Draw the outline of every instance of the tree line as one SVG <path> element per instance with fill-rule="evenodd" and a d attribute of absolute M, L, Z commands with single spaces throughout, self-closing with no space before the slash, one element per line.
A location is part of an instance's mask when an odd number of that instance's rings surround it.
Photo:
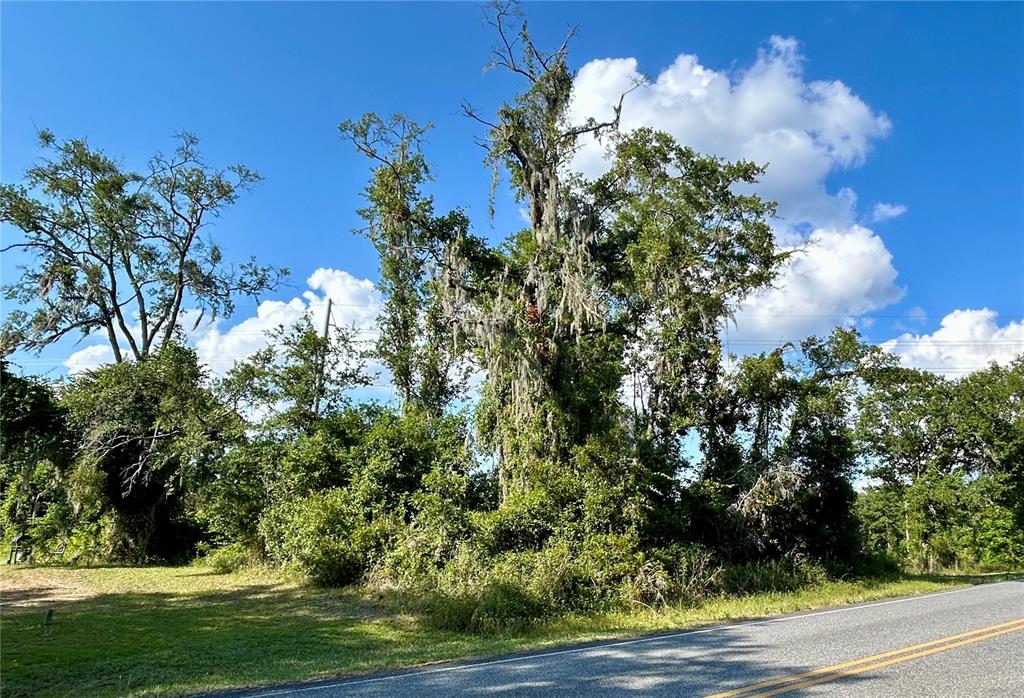
<path fill-rule="evenodd" d="M 430 127 L 405 117 L 369 114 L 340 123 L 340 134 L 372 167 L 360 215 L 380 261 L 378 286 L 383 302 L 374 349 L 361 351 L 350 328 L 321 331 L 308 318 L 274 332 L 268 347 L 213 378 L 184 339 L 183 328 L 208 316 L 230 316 L 235 298 L 271 292 L 288 271 L 258 264 L 228 265 L 207 231 L 218 215 L 261 179 L 244 165 L 216 169 L 203 159 L 195 136 L 182 135 L 173 156 L 155 155 L 145 172 L 131 172 L 86 142 L 39 134 L 47 154 L 18 184 L 0 186 L 0 220 L 22 232 L 18 246 L 32 254 L 18 281 L 4 291 L 24 309 L 8 313 L 3 349 L 39 350 L 69 335 L 108 337 L 113 363 L 56 383 L 17 373 L 3 361 L 0 460 L 3 536 L 27 535 L 36 559 L 67 563 L 183 561 L 200 554 L 223 568 L 259 562 L 296 568 L 323 584 L 414 591 L 446 627 L 483 630 L 559 612 L 628 603 L 652 605 L 703 593 L 789 588 L 828 577 L 907 569 L 1008 568 L 1024 563 L 1024 358 L 955 380 L 900 366 L 898 360 L 845 327 L 758 355 L 732 357 L 723 346 L 722 331 L 744 299 L 772 284 L 788 259 L 771 232 L 775 205 L 753 193 L 763 166 L 698 153 L 655 129 L 618 130 L 621 103 L 608 121 L 571 122 L 572 74 L 567 41 L 552 52 L 536 47 L 514 5 L 496 4 L 487 16 L 497 38 L 491 64 L 518 77 L 523 89 L 489 115 L 465 106 L 468 121 L 482 129 L 495 189 L 507 185 L 528 213 L 529 224 L 496 242 L 477 234 L 464 210 L 438 211 L 430 194 L 432 175 L 423 144 Z M 582 138 L 599 138 L 607 147 L 609 169 L 594 180 L 573 173 L 570 163 Z M 396 394 L 394 406 L 355 400 L 371 359 L 386 367 Z"/>

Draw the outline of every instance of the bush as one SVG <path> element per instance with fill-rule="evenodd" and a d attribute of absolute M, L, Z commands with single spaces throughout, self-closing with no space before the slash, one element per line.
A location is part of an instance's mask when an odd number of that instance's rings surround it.
<path fill-rule="evenodd" d="M 669 591 L 671 597 L 681 599 L 699 599 L 721 592 L 722 586 L 723 569 L 710 549 L 696 544 L 676 544 L 669 547 L 654 551 L 653 556 L 660 561 L 666 570 L 670 584 Z"/>
<path fill-rule="evenodd" d="M 529 592 L 553 609 L 569 610 L 582 609 L 591 606 L 596 597 L 592 583 L 587 577 L 584 566 L 570 542 L 564 539 L 551 541 L 540 552 L 506 556 L 507 559 L 516 560 L 520 564 L 519 577 Z"/>
<path fill-rule="evenodd" d="M 402 526 L 388 549 L 384 551 L 379 563 L 373 567 L 368 578 L 369 585 L 379 589 L 390 588 L 406 589 L 417 588 L 433 588 L 442 569 L 454 556 L 460 544 L 469 539 L 473 531 L 472 521 L 466 504 L 469 477 L 453 470 L 435 467 L 422 478 L 422 490 L 411 494 L 411 500 L 415 513 L 410 524 Z"/>
<path fill-rule="evenodd" d="M 830 581 L 824 567 L 802 560 L 785 558 L 780 560 L 773 560 L 726 567 L 722 575 L 722 587 L 726 593 L 739 595 L 763 592 L 788 592 Z"/>
<path fill-rule="evenodd" d="M 228 573 L 255 566 L 262 561 L 252 548 L 235 543 L 206 551 L 198 561 L 206 565 L 218 573 Z"/>
<path fill-rule="evenodd" d="M 270 504 L 271 494 L 268 484 L 269 474 L 281 458 L 282 445 L 268 441 L 246 441 L 219 458 L 212 466 L 213 476 L 200 492 L 198 512 L 208 531 L 210 538 L 216 543 L 236 543 L 253 548 L 261 547 L 258 524 L 263 513 Z"/>
<path fill-rule="evenodd" d="M 901 560 L 892 555 L 883 553 L 863 554 L 860 559 L 856 561 L 850 572 L 855 577 L 875 579 L 894 578 L 899 576 L 902 571 Z"/>
<path fill-rule="evenodd" d="M 73 378 L 61 391 L 60 404 L 67 409 L 70 424 L 81 436 L 69 479 L 69 497 L 79 521 L 91 511 L 110 517 L 104 528 L 104 560 L 140 564 L 158 560 L 174 562 L 191 556 L 202 535 L 194 521 L 196 494 L 210 475 L 208 467 L 237 439 L 245 424 L 210 390 L 205 369 L 193 350 L 174 340 L 139 360 L 106 365 Z M 71 481 L 80 479 L 85 488 Z"/>
<path fill-rule="evenodd" d="M 645 561 L 638 549 L 636 536 L 628 534 L 622 535 L 606 534 L 587 537 L 580 545 L 578 559 L 579 573 L 587 582 L 590 605 L 615 605 L 637 599 L 634 585 Z"/>
<path fill-rule="evenodd" d="M 557 511 L 546 492 L 538 489 L 510 495 L 499 509 L 478 515 L 479 539 L 487 550 L 494 554 L 513 551 L 540 550 L 548 539 L 553 535 L 558 521 Z"/>
<path fill-rule="evenodd" d="M 347 490 L 337 488 L 312 494 L 296 502 L 272 507 L 262 525 L 267 535 L 268 552 L 275 561 L 292 564 L 319 584 L 326 586 L 342 586 L 359 580 L 370 565 L 379 558 L 395 536 L 397 527 L 392 519 L 383 518 L 370 522 L 364 520 Z"/>
<path fill-rule="evenodd" d="M 431 625 L 439 629 L 480 634 L 496 634 L 520 630 L 551 614 L 552 609 L 530 592 L 516 583 L 495 581 L 489 583 L 479 591 L 468 594 L 452 596 L 436 594 L 431 597 L 429 618 Z"/>
<path fill-rule="evenodd" d="M 639 548 L 634 534 L 614 535 L 591 536 L 581 542 L 562 537 L 550 538 L 540 550 L 529 550 L 491 555 L 476 540 L 463 544 L 439 575 L 428 609 L 431 622 L 438 627 L 471 632 L 491 632 L 521 628 L 541 618 L 571 612 L 613 608 L 635 603 L 651 606 L 664 604 L 671 586 L 669 576 L 660 560 L 646 558 Z"/>
<path fill-rule="evenodd" d="M 103 561 L 105 556 L 101 543 L 105 521 L 85 521 L 77 524 L 70 533 L 65 544 L 62 557 L 62 561 L 72 564 L 88 564 Z"/>
<path fill-rule="evenodd" d="M 465 446 L 465 422 L 458 416 L 444 417 L 432 422 L 426 414 L 416 409 L 398 413 L 383 410 L 377 413 L 362 441 L 354 450 L 358 459 L 358 466 L 354 469 L 350 486 L 354 499 L 364 510 L 373 514 L 400 512 L 406 516 L 412 514 L 414 508 L 412 500 L 414 494 L 422 491 L 431 474 L 452 474 L 461 477 L 472 465 L 472 459 Z"/>
<path fill-rule="evenodd" d="M 434 565 L 429 552 L 430 531 L 423 532 L 407 526 L 396 532 L 394 543 L 382 556 L 379 562 L 369 569 L 365 578 L 366 583 L 369 588 L 376 591 L 391 590 L 433 590 L 436 586 L 439 569 Z M 429 541 L 424 541 L 421 533 L 425 534 Z"/>

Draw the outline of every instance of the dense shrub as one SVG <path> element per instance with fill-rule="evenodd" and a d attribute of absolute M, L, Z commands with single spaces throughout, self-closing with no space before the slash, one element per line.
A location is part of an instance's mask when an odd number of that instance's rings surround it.
<path fill-rule="evenodd" d="M 247 440 L 228 452 L 213 465 L 214 475 L 201 493 L 198 516 L 205 524 L 209 538 L 214 545 L 229 545 L 246 546 L 255 551 L 263 551 L 258 525 L 260 518 L 270 505 L 274 470 L 282 455 L 283 446 L 273 441 Z"/>
<path fill-rule="evenodd" d="M 738 565 L 731 565 L 724 568 L 721 577 L 721 588 L 725 593 L 738 595 L 762 592 L 785 592 L 794 591 L 803 587 L 824 583 L 830 579 L 826 569 L 818 564 L 789 557 L 776 560 L 769 560 Z"/>
<path fill-rule="evenodd" d="M 671 546 L 653 551 L 653 555 L 666 570 L 670 584 L 669 593 L 674 599 L 694 600 L 715 594 L 721 590 L 723 569 L 712 551 L 702 546 L 694 544 L 676 544 Z"/>
<path fill-rule="evenodd" d="M 496 581 L 489 583 L 480 590 L 467 594 L 454 596 L 435 594 L 430 599 L 428 619 L 433 626 L 441 629 L 480 634 L 504 633 L 519 630 L 551 614 L 552 610 L 527 590 L 518 585 Z"/>
<path fill-rule="evenodd" d="M 490 554 L 474 539 L 463 544 L 435 580 L 428 610 L 433 622 L 442 627 L 483 632 L 489 629 L 507 629 L 524 626 L 541 617 L 573 612 L 620 608 L 635 604 L 657 606 L 669 600 L 673 582 L 660 559 L 647 557 L 639 548 L 635 534 L 591 536 L 581 541 L 563 537 L 552 537 L 540 549 Z"/>
<path fill-rule="evenodd" d="M 252 547 L 244 544 L 233 543 L 225 546 L 201 551 L 203 553 L 200 559 L 203 563 L 218 572 L 225 573 L 233 572 L 258 565 L 262 560 L 255 553 Z"/>
<path fill-rule="evenodd" d="M 511 494 L 497 510 L 477 515 L 477 525 L 480 530 L 479 539 L 490 554 L 506 551 L 539 550 L 553 534 L 559 520 L 559 511 L 554 507 L 546 490 L 542 489 L 534 489 L 528 491 Z"/>
<path fill-rule="evenodd" d="M 428 609 L 433 623 L 442 627 L 480 632 L 500 631 L 524 627 L 540 618 L 568 612 L 622 605 L 627 602 L 633 579 L 638 568 L 635 554 L 631 549 L 613 562 L 594 553 L 604 545 L 596 540 L 585 555 L 570 540 L 553 538 L 542 549 L 503 553 L 490 557 L 479 547 L 471 543 L 462 546 L 440 575 Z"/>
<path fill-rule="evenodd" d="M 62 561 L 74 564 L 88 564 L 102 562 L 108 559 L 104 548 L 103 541 L 105 537 L 103 533 L 107 523 L 105 519 L 97 521 L 80 521 L 75 525 L 67 536 L 63 551 Z"/>
<path fill-rule="evenodd" d="M 433 588 L 444 565 L 453 558 L 460 544 L 468 540 L 473 532 L 472 520 L 466 502 L 469 478 L 454 472 L 434 469 L 423 478 L 423 489 L 413 494 L 411 499 L 415 513 L 411 522 L 401 527 L 392 544 L 370 572 L 371 585 L 378 588 Z"/>
<path fill-rule="evenodd" d="M 370 522 L 365 521 L 360 510 L 353 504 L 351 495 L 346 489 L 337 488 L 315 493 L 303 499 L 272 508 L 263 524 L 267 537 L 268 552 L 274 560 L 295 566 L 320 584 L 328 586 L 339 586 L 358 581 L 372 562 L 379 557 L 395 534 L 394 522 L 385 518 Z"/>

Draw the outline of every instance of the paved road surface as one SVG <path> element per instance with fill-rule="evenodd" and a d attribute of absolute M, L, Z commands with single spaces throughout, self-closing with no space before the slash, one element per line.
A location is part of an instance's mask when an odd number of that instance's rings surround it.
<path fill-rule="evenodd" d="M 729 698 L 752 696 L 902 696 L 1024 697 L 1024 582 L 1019 580 L 768 620 L 470 663 L 443 665 L 416 671 L 250 692 L 248 696 L 312 698 L 343 696 L 390 696 L 438 698 L 444 696 L 558 696 L 596 698 L 600 696 L 714 696 Z"/>

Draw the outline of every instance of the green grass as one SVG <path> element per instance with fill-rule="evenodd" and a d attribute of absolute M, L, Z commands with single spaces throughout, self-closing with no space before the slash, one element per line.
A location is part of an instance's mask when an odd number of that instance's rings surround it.
<path fill-rule="evenodd" d="M 355 591 L 316 589 L 282 573 L 266 570 L 222 574 L 203 567 L 14 568 L 0 565 L 3 607 L 0 622 L 0 679 L 4 696 L 87 695 L 178 695 L 216 689 L 333 676 L 468 657 L 478 657 L 560 644 L 639 634 L 939 590 L 978 580 L 961 577 L 834 582 L 792 593 L 758 594 L 740 598 L 715 598 L 694 606 L 560 618 L 522 633 L 483 637 L 436 630 L 395 603 L 372 602 Z M 45 623 L 46 610 L 53 610 L 51 623 Z"/>

